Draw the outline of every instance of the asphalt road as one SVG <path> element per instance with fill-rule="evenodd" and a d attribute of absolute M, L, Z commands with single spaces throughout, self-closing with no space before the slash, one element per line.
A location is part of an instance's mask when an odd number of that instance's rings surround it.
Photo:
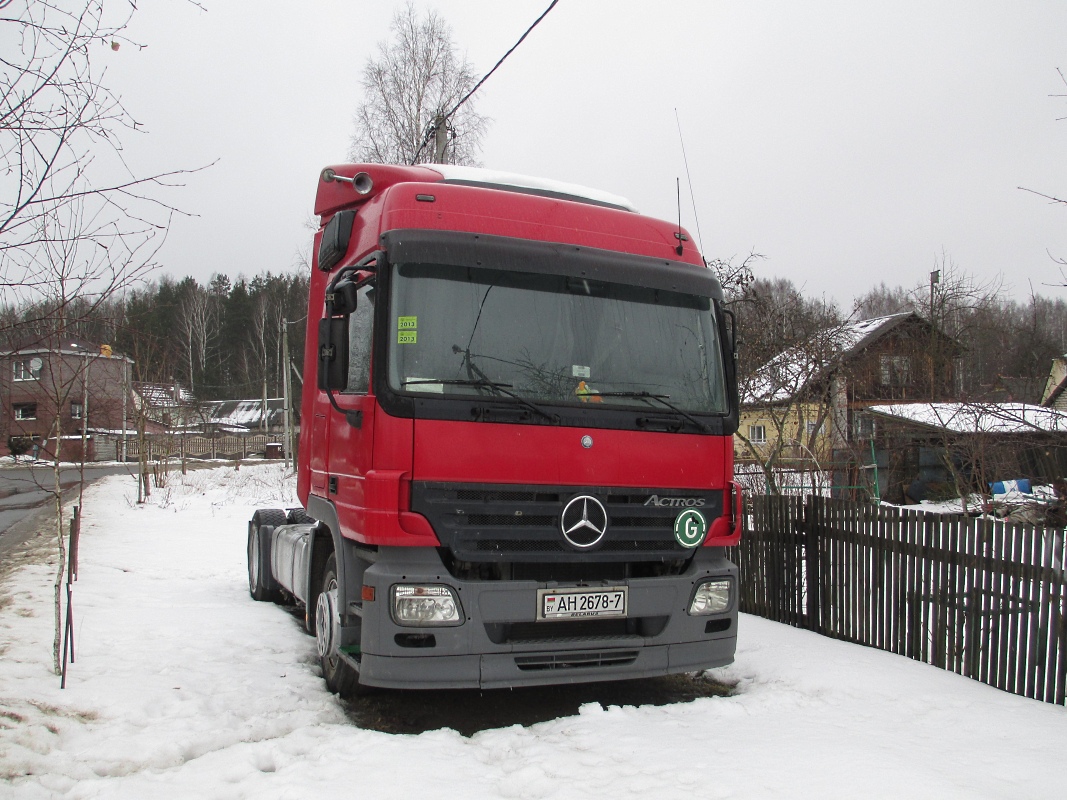
<path fill-rule="evenodd" d="M 52 465 L 43 464 L 33 466 L 0 468 L 0 566 L 5 564 L 14 550 L 40 530 L 45 518 L 54 518 L 53 493 L 55 480 Z M 131 474 L 130 470 L 134 465 L 86 465 L 85 478 L 87 483 L 108 475 L 121 474 Z M 78 466 L 61 468 L 60 479 L 65 501 L 77 490 L 80 474 Z"/>
<path fill-rule="evenodd" d="M 17 522 L 30 515 L 37 509 L 51 500 L 54 487 L 54 474 L 50 464 L 31 467 L 16 467 L 0 469 L 0 537 Z M 107 475 L 130 474 L 131 465 L 89 465 L 84 469 L 87 483 Z M 60 476 L 61 486 L 65 493 L 76 486 L 80 478 L 79 467 L 73 466 L 62 469 Z"/>

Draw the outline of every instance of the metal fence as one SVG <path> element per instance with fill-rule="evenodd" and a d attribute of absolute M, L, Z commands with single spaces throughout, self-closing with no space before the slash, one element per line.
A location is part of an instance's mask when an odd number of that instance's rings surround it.
<path fill-rule="evenodd" d="M 1067 595 L 1065 531 L 955 515 L 929 514 L 873 504 L 811 496 L 805 497 L 751 497 L 742 542 L 730 552 L 741 573 L 741 611 L 905 656 L 961 674 L 1015 694 L 1063 705 L 1067 691 Z"/>

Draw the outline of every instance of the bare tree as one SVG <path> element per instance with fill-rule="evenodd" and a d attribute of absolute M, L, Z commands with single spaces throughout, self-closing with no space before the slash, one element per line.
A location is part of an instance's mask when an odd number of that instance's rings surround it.
<path fill-rule="evenodd" d="M 31 340 L 44 347 L 61 367 L 51 373 L 47 394 L 55 414 L 50 425 L 53 447 L 58 563 L 55 587 L 55 666 L 58 674 L 61 620 L 60 600 L 66 562 L 60 467 L 65 412 L 79 391 L 87 399 L 90 362 L 88 354 L 80 367 L 71 368 L 61 351 L 89 318 L 156 266 L 155 259 L 176 209 L 163 200 L 157 190 L 172 185 L 183 170 L 137 176 L 123 162 L 121 135 L 137 130 L 138 124 L 104 83 L 99 58 L 132 43 L 124 33 L 137 4 L 131 0 L 106 3 L 102 0 L 0 1 L 0 39 L 5 43 L 0 62 L 0 283 L 8 299 L 29 312 L 7 318 L 13 329 L 0 332 L 24 348 Z M 83 444 L 88 419 L 82 418 Z"/>
<path fill-rule="evenodd" d="M 186 353 L 186 360 L 190 393 L 195 394 L 196 388 L 195 376 L 198 371 L 202 375 L 206 369 L 210 342 L 217 332 L 219 321 L 219 305 L 215 298 L 205 289 L 197 284 L 195 279 L 187 279 L 181 283 L 181 295 L 177 312 L 177 323 Z"/>
<path fill-rule="evenodd" d="M 420 19 L 412 2 L 395 13 L 390 27 L 394 39 L 378 43 L 378 54 L 369 58 L 363 70 L 364 99 L 357 109 L 350 158 L 360 162 L 405 164 L 435 162 L 474 165 L 489 121 L 474 110 L 470 99 L 447 122 L 442 120 L 475 84 L 476 77 L 469 62 L 457 53 L 450 26 L 434 11 L 429 11 Z M 446 130 L 438 132 L 438 147 L 421 147 L 429 130 L 440 128 L 443 124 Z"/>
<path fill-rule="evenodd" d="M 148 264 L 142 255 L 150 242 L 166 232 L 174 208 L 158 197 L 157 188 L 174 185 L 182 170 L 143 176 L 132 175 L 122 159 L 121 134 L 139 128 L 118 97 L 104 86 L 97 55 L 130 43 L 123 33 L 136 7 L 132 2 L 105 5 L 102 0 L 53 0 L 49 2 L 4 3 L 0 11 L 0 35 L 7 44 L 0 65 L 0 283 L 23 303 L 38 303 L 44 299 L 69 303 L 70 296 L 104 298 Z M 39 267 L 50 260 L 49 247 L 79 255 L 69 262 L 81 264 L 79 274 L 70 273 L 73 295 L 55 299 Z M 40 305 L 44 316 L 62 313 L 63 307 Z"/>

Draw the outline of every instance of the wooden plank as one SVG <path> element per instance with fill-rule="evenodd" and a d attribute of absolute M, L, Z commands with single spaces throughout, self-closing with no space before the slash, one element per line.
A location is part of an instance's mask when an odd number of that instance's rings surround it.
<path fill-rule="evenodd" d="M 888 572 L 890 584 L 887 606 L 888 640 L 891 651 L 897 654 L 902 654 L 903 650 L 901 634 L 902 627 L 901 623 L 903 611 L 900 601 L 901 597 L 900 585 L 901 555 L 900 540 L 904 522 L 904 516 L 899 509 L 892 509 L 887 527 L 887 534 L 892 536 L 890 544 L 890 562 Z"/>
<path fill-rule="evenodd" d="M 992 595 L 993 583 L 992 569 L 982 568 L 975 563 L 968 567 L 969 579 L 969 591 L 976 597 L 973 603 L 979 616 L 977 623 L 979 628 L 976 640 L 969 645 L 975 652 L 968 653 L 970 666 L 967 675 L 992 685 L 992 667 L 996 660 L 992 645 L 994 623 L 999 617 L 995 599 Z M 969 553 L 977 557 L 990 555 L 993 543 L 992 528 L 988 520 L 979 519 L 971 526 L 973 531 L 969 537 Z"/>
<path fill-rule="evenodd" d="M 1027 620 L 1027 639 L 1025 673 L 1025 696 L 1037 699 L 1037 678 L 1038 656 L 1040 648 L 1040 617 L 1041 595 L 1043 580 L 1039 577 L 1028 581 L 1027 594 L 1028 601 Z M 1039 565 L 1041 561 L 1042 549 L 1041 534 L 1031 524 L 1024 527 L 1027 540 L 1027 557 L 1030 564 Z"/>
<path fill-rule="evenodd" d="M 973 559 L 973 563 L 968 565 L 968 579 L 971 590 L 980 596 L 979 609 L 984 616 L 980 619 L 980 626 L 978 641 L 974 644 L 978 648 L 977 661 L 977 673 L 973 677 L 986 683 L 990 683 L 991 668 L 994 661 L 991 644 L 992 627 L 996 616 L 991 588 L 992 572 L 979 564 L 979 560 L 987 560 L 987 546 L 990 541 L 989 527 L 984 517 L 976 520 L 969 534 L 968 559 Z"/>
<path fill-rule="evenodd" d="M 1067 535 L 1063 530 L 1056 532 L 1057 544 L 1054 550 L 1059 554 L 1055 566 L 1058 571 L 1059 585 L 1059 602 L 1054 605 L 1057 620 L 1054 629 L 1057 633 L 1056 638 L 1057 653 L 1056 657 L 1055 678 L 1056 685 L 1054 698 L 1054 702 L 1062 705 L 1067 703 L 1067 570 Z"/>
<path fill-rule="evenodd" d="M 1049 669 L 1050 659 L 1050 632 L 1049 628 L 1052 601 L 1056 594 L 1052 567 L 1054 541 L 1049 530 L 1038 536 L 1039 555 L 1043 573 L 1039 594 L 1040 600 L 1038 627 L 1038 639 L 1035 650 L 1034 680 L 1035 684 L 1035 698 L 1047 702 L 1055 691 L 1050 691 L 1048 677 L 1053 671 Z"/>
<path fill-rule="evenodd" d="M 1007 568 L 1007 559 L 1011 549 L 1011 540 L 1006 526 L 1002 522 L 994 523 L 995 539 L 995 548 L 1001 561 L 1001 566 L 998 570 L 996 576 L 998 611 L 996 618 L 998 622 L 996 682 L 992 685 L 1008 692 L 1008 670 L 1011 646 L 1011 623 L 1012 619 L 1010 594 L 1012 585 L 1010 572 Z"/>
<path fill-rule="evenodd" d="M 1021 526 L 1011 524 L 1012 534 L 1012 563 L 1014 586 L 1012 594 L 1014 611 L 1013 619 L 1015 635 L 1012 637 L 1009 675 L 1010 691 L 1022 695 L 1025 691 L 1025 668 L 1027 623 L 1026 616 L 1026 580 L 1024 566 L 1025 562 L 1025 535 Z"/>
<path fill-rule="evenodd" d="M 908 550 L 914 553 L 907 561 L 906 592 L 907 618 L 906 647 L 906 656 L 916 660 L 920 659 L 919 636 L 920 621 L 919 612 L 918 593 L 915 588 L 917 575 L 921 574 L 919 569 L 920 563 L 918 556 L 918 550 L 909 546 Z M 918 513 L 912 513 L 907 530 L 907 545 L 917 545 L 919 540 L 920 520 Z"/>

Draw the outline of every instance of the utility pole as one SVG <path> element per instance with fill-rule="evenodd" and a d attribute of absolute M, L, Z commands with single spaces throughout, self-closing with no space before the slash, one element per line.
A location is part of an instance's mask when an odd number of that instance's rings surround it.
<path fill-rule="evenodd" d="M 930 314 L 931 334 L 930 355 L 930 387 L 931 397 L 936 400 L 941 398 L 937 397 L 936 389 L 936 376 L 937 372 L 936 361 L 937 341 L 938 333 L 935 320 L 935 285 L 940 283 L 940 270 L 934 270 L 930 272 Z"/>
<path fill-rule="evenodd" d="M 122 371 L 122 427 L 121 454 L 120 459 L 124 464 L 127 459 L 127 438 L 128 434 L 127 425 L 127 398 L 130 390 L 128 380 L 128 369 L 129 361 L 127 356 L 124 352 L 122 355 L 123 362 Z"/>
<path fill-rule="evenodd" d="M 445 157 L 447 148 L 448 132 L 448 125 L 446 120 L 440 113 L 435 117 L 434 126 L 435 146 L 434 163 L 445 163 Z"/>
<path fill-rule="evenodd" d="M 288 330 L 288 321 L 282 318 L 282 361 L 283 419 L 284 429 L 283 452 L 285 466 L 288 470 L 291 465 L 291 438 L 290 415 L 291 404 L 290 398 L 289 361 Z"/>

